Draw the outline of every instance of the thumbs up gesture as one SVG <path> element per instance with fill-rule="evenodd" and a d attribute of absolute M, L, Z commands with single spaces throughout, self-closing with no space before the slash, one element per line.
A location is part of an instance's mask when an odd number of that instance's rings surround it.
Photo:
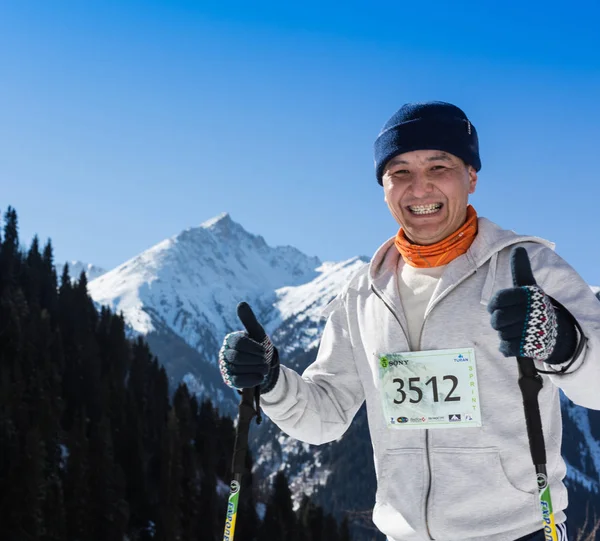
<path fill-rule="evenodd" d="M 518 246 L 511 252 L 511 268 L 514 287 L 498 291 L 488 305 L 488 311 L 491 315 L 491 326 L 500 333 L 500 352 L 507 357 L 527 357 L 550 364 L 558 364 L 568 361 L 575 349 L 576 341 L 576 332 L 573 324 L 558 306 L 554 305 L 551 299 L 536 283 L 526 249 Z"/>
<path fill-rule="evenodd" d="M 279 374 L 279 359 L 277 350 L 257 320 L 250 306 L 243 301 L 237 308 L 238 317 L 246 330 L 233 332 L 226 335 L 218 356 L 221 374 L 226 384 L 237 389 L 260 387 L 261 393 L 266 393 L 274 387 Z"/>

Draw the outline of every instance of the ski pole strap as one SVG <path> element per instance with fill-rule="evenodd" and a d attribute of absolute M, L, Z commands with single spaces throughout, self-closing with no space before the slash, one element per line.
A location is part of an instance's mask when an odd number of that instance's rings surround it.
<path fill-rule="evenodd" d="M 550 297 L 550 299 L 554 306 L 560 310 L 574 326 L 579 336 L 577 345 L 570 361 L 559 369 L 543 370 L 536 368 L 536 372 L 543 374 L 558 375 L 569 374 L 568 370 L 575 362 L 585 350 L 587 345 L 588 339 L 585 335 L 583 330 L 577 320 L 561 303 Z"/>
<path fill-rule="evenodd" d="M 254 408 L 253 400 L 255 397 L 255 389 L 251 388 L 241 390 L 242 397 L 238 409 L 238 423 L 236 429 L 233 458 L 232 463 L 232 470 L 233 474 L 242 474 L 246 472 L 246 456 L 248 448 L 248 439 L 249 429 L 252 419 L 258 413 Z"/>
<path fill-rule="evenodd" d="M 546 464 L 546 453 L 538 399 L 538 395 L 543 386 L 542 378 L 537 372 L 533 360 L 526 357 L 517 357 L 520 372 L 519 383 L 523 399 L 525 417 L 532 461 L 535 466 Z"/>

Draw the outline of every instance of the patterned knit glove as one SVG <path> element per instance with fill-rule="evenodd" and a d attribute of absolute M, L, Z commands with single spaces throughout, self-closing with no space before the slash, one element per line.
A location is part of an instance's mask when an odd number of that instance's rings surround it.
<path fill-rule="evenodd" d="M 559 364 L 568 361 L 575 351 L 577 339 L 575 327 L 562 309 L 552 303 L 552 299 L 536 284 L 527 252 L 524 247 L 516 247 L 511 254 L 511 265 L 514 287 L 498 291 L 487 306 L 491 316 L 491 326 L 500 333 L 500 352 L 507 357 L 527 357 L 550 364 Z"/>
<path fill-rule="evenodd" d="M 238 331 L 227 334 L 219 353 L 219 366 L 223 379 L 228 386 L 237 389 L 251 388 L 259 386 L 262 394 L 271 390 L 277 381 L 279 373 L 279 357 L 276 349 L 262 327 L 258 322 L 248 303 L 243 302 L 238 305 L 238 316 L 247 331 Z"/>

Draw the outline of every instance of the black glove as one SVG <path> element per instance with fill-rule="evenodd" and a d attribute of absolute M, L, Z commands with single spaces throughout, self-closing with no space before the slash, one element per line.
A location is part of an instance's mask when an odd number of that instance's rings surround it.
<path fill-rule="evenodd" d="M 247 331 L 238 331 L 227 334 L 219 353 L 219 365 L 222 376 L 226 384 L 237 389 L 251 388 L 259 386 L 261 393 L 266 393 L 274 387 L 279 375 L 279 357 L 276 349 L 262 327 L 258 322 L 250 306 L 243 301 L 237 308 L 238 316 Z"/>
<path fill-rule="evenodd" d="M 569 314 L 565 314 L 566 309 L 559 307 L 535 282 L 526 248 L 518 247 L 511 252 L 511 267 L 514 287 L 498 291 L 487 306 L 491 316 L 491 325 L 500 335 L 500 351 L 507 357 L 527 357 L 550 364 L 558 364 L 566 362 L 574 353 L 577 340 L 576 330 Z"/>

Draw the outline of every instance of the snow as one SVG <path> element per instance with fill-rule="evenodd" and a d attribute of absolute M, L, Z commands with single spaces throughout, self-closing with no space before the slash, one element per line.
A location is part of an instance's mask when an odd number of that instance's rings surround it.
<path fill-rule="evenodd" d="M 307 350 L 317 347 L 319 343 L 323 326 L 322 311 L 327 305 L 340 291 L 345 283 L 366 264 L 363 259 L 356 257 L 346 261 L 335 263 L 326 263 L 315 269 L 319 273 L 312 281 L 296 286 L 288 286 L 280 288 L 275 291 L 276 298 L 273 305 L 275 315 L 265 326 L 267 333 L 271 334 L 286 321 L 289 331 L 284 335 L 285 347 L 281 350 L 286 353 L 296 350 Z"/>
<path fill-rule="evenodd" d="M 224 212 L 202 223 L 200 227 L 208 229 L 218 224 L 218 222 L 219 222 L 231 219 L 229 214 L 230 213 Z"/>
<path fill-rule="evenodd" d="M 266 513 L 266 504 L 260 502 L 256 504 L 256 511 L 258 516 L 261 521 L 263 521 Z"/>
<path fill-rule="evenodd" d="M 574 467 L 565 459 L 565 463 L 567 467 L 567 484 L 576 483 L 580 485 L 584 488 L 591 493 L 597 494 L 600 492 L 598 480 L 587 475 L 581 472 L 581 471 Z"/>
<path fill-rule="evenodd" d="M 182 381 L 186 386 L 191 395 L 202 396 L 206 390 L 205 386 L 200 382 L 198 380 L 193 374 L 187 373 L 182 379 Z"/>
<path fill-rule="evenodd" d="M 301 312 L 310 317 L 316 315 L 320 318 L 320 312 L 339 291 L 342 285 L 366 263 L 358 258 L 353 258 L 347 261 L 336 263 L 326 262 L 315 270 L 320 274 L 310 282 L 297 286 L 288 286 L 279 288 L 276 292 L 278 298 L 275 304 L 281 315 L 282 321 Z"/>
<path fill-rule="evenodd" d="M 318 486 L 325 486 L 331 473 L 329 469 L 323 467 L 321 460 L 321 450 L 304 442 L 295 439 L 283 433 L 281 433 L 276 437 L 282 451 L 282 459 L 278 469 L 286 473 L 292 496 L 294 510 L 298 509 L 304 495 L 311 496 Z M 299 466 L 295 466 L 292 471 L 291 465 L 297 461 L 299 456 L 305 459 Z"/>
<path fill-rule="evenodd" d="M 220 479 L 217 479 L 216 490 L 217 494 L 222 497 L 228 497 L 230 492 L 230 488 L 229 485 L 224 482 Z"/>
<path fill-rule="evenodd" d="M 57 271 L 61 274 L 66 263 L 69 267 L 69 274 L 72 280 L 73 281 L 78 280 L 82 272 L 85 272 L 88 282 L 93 280 L 103 275 L 107 271 L 104 269 L 91 263 L 87 263 L 77 260 L 71 260 L 62 265 L 57 267 Z"/>
<path fill-rule="evenodd" d="M 600 474 L 600 441 L 596 440 L 592 434 L 589 417 L 586 410 L 584 408 L 571 405 L 567 405 L 566 410 L 568 416 L 576 426 L 582 437 L 582 446 L 581 453 L 590 458 L 596 472 Z M 568 464 L 568 476 L 584 485 L 587 489 L 596 493 L 600 493 L 600 482 L 597 477 L 594 479 L 590 478 L 572 466 Z M 561 392 L 561 401 L 566 402 L 566 397 Z"/>
<path fill-rule="evenodd" d="M 63 444 L 59 444 L 60 454 L 60 463 L 59 461 L 60 466 L 59 466 L 61 470 L 65 470 L 68 460 L 70 454 L 67 446 Z"/>

